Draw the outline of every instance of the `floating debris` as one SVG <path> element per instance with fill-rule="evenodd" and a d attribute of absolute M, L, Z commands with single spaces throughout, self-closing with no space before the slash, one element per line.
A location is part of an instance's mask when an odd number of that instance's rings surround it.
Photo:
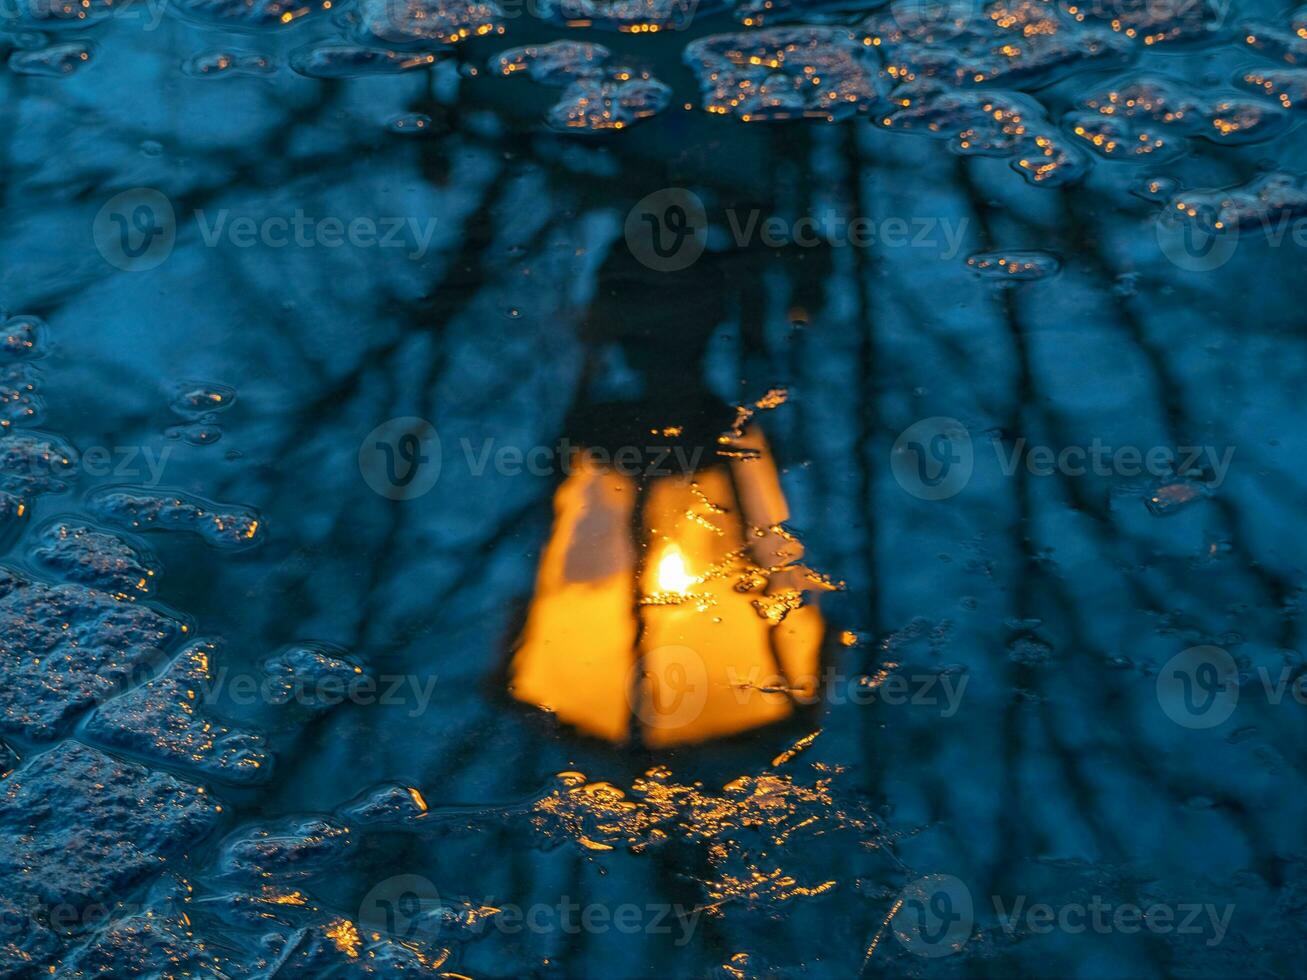
<path fill-rule="evenodd" d="M 132 600 L 148 596 L 153 592 L 159 565 L 154 556 L 115 535 L 80 524 L 59 520 L 39 531 L 29 546 L 29 557 L 34 564 L 63 580 L 88 586 L 111 594 L 116 598 Z"/>
<path fill-rule="evenodd" d="M 345 44 L 324 44 L 317 46 L 297 49 L 290 54 L 289 63 L 294 72 L 308 77 L 329 79 L 396 74 L 431 67 L 442 55 L 437 53 L 400 51 Z"/>
<path fill-rule="evenodd" d="M 190 76 L 198 77 L 269 76 L 275 74 L 277 67 L 274 61 L 265 55 L 227 51 L 211 51 L 196 55 L 182 63 L 182 72 Z"/>
<path fill-rule="evenodd" d="M 244 549 L 259 544 L 263 538 L 263 522 L 258 513 L 249 508 L 215 503 L 190 495 L 144 487 L 111 486 L 95 490 L 86 501 L 87 508 L 101 519 L 116 526 L 132 530 L 188 531 L 197 534 L 208 544 L 221 549 Z"/>
<path fill-rule="evenodd" d="M 194 769 L 201 775 L 243 784 L 257 783 L 271 778 L 271 760 L 262 734 L 230 729 L 200 711 L 210 699 L 213 688 L 212 659 L 218 648 L 214 641 L 198 640 L 181 652 L 164 674 L 103 705 L 89 718 L 86 734 L 110 746 L 125 748 L 168 765 Z"/>
<path fill-rule="evenodd" d="M 732 115 L 744 122 L 812 118 L 834 121 L 868 109 L 879 97 L 876 81 L 877 58 L 868 41 L 850 30 L 831 27 L 797 27 L 710 36 L 693 41 L 685 48 L 684 61 L 698 76 L 705 110 L 713 113 Z"/>
<path fill-rule="evenodd" d="M 1060 259 L 1052 253 L 1038 250 L 981 251 L 973 254 L 966 259 L 967 266 L 981 278 L 1000 283 L 1034 281 L 1048 278 L 1056 274 L 1061 268 Z"/>
<path fill-rule="evenodd" d="M 1150 490 L 1145 499 L 1145 505 L 1154 516 L 1168 516 L 1176 513 L 1186 506 L 1206 496 L 1208 491 L 1206 487 L 1197 481 L 1181 479 L 1163 483 Z"/>

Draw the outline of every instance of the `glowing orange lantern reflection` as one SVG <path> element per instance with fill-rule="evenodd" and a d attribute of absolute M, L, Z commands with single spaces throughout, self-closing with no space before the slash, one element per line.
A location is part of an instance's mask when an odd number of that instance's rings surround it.
<path fill-rule="evenodd" d="M 803 546 L 780 526 L 789 518 L 775 465 L 761 430 L 754 426 L 732 440 L 730 458 L 687 474 L 660 476 L 628 475 L 579 451 L 555 496 L 555 522 L 539 568 L 535 594 L 509 671 L 513 697 L 544 708 L 583 732 L 618 743 L 634 737 L 653 747 L 701 741 L 734 734 L 789 717 L 795 709 L 794 694 L 810 692 L 817 674 L 824 621 L 807 596 L 830 586 L 800 563 Z"/>

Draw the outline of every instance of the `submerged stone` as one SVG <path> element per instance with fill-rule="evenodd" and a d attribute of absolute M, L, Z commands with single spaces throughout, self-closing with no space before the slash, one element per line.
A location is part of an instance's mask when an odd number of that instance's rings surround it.
<path fill-rule="evenodd" d="M 268 76 L 276 73 L 277 67 L 273 60 L 264 55 L 243 53 L 228 51 L 209 51 L 194 56 L 186 60 L 182 66 L 182 72 L 192 77 L 211 78 L 237 76 Z"/>
<path fill-rule="evenodd" d="M 991 251 L 975 253 L 967 258 L 967 266 L 981 278 L 1000 283 L 1041 280 L 1055 275 L 1061 269 L 1061 263 L 1057 256 L 1049 252 L 1037 250 L 1010 250 L 1006 251 Z"/>
<path fill-rule="evenodd" d="M 87 497 L 87 509 L 102 520 L 115 526 L 138 531 L 183 531 L 197 534 L 208 544 L 216 548 L 232 550 L 250 548 L 262 542 L 265 528 L 260 515 L 250 508 L 216 503 L 191 495 L 145 487 L 112 486 L 98 489 Z"/>
<path fill-rule="evenodd" d="M 32 496 L 43 493 L 64 493 L 77 474 L 78 453 L 68 443 L 56 435 L 28 430 L 21 432 L 13 432 L 0 438 L 0 488 L 19 496 Z"/>
<path fill-rule="evenodd" d="M 373 75 L 390 75 L 430 67 L 441 56 L 435 53 L 399 51 L 344 44 L 325 44 L 312 47 L 299 49 L 291 53 L 289 61 L 292 70 L 304 76 L 316 78 L 343 78 Z"/>
<path fill-rule="evenodd" d="M 457 43 L 471 37 L 503 32 L 504 12 L 494 0 L 361 0 L 358 8 L 362 35 L 390 44 Z"/>
<path fill-rule="evenodd" d="M 78 741 L 65 741 L 0 782 L 0 893 L 21 904 L 32 898 L 44 906 L 64 905 L 83 910 L 90 903 L 111 903 L 149 875 L 157 873 L 160 861 L 195 845 L 217 825 L 222 807 L 201 788 L 139 765 L 117 759 Z"/>
<path fill-rule="evenodd" d="M 119 537 L 78 523 L 57 521 L 42 529 L 29 544 L 29 556 L 32 562 L 64 581 L 77 583 L 110 593 L 116 598 L 132 599 L 149 596 L 153 592 L 155 579 L 159 566 L 156 559 L 144 549 L 136 547 Z"/>
<path fill-rule="evenodd" d="M 505 50 L 491 60 L 492 67 L 504 76 L 525 73 L 534 81 L 548 85 L 565 86 L 579 76 L 594 74 L 609 60 L 611 53 L 605 46 L 588 42 L 561 40 L 546 44 L 521 47 Z"/>
<path fill-rule="evenodd" d="M 332 10 L 332 0 L 225 0 L 176 0 L 168 5 L 168 10 L 183 17 L 235 29 L 262 30 L 283 28 L 306 18 Z"/>
<path fill-rule="evenodd" d="M 213 689 L 212 658 L 218 647 L 213 641 L 201 640 L 184 649 L 162 675 L 105 704 L 91 716 L 86 729 L 89 735 L 109 745 L 125 748 L 167 764 L 194 769 L 203 775 L 238 783 L 264 782 L 272 776 L 272 761 L 262 734 L 232 729 L 220 723 L 205 711 Z"/>
<path fill-rule="evenodd" d="M 53 77 L 62 77 L 70 75 L 89 64 L 95 55 L 96 48 L 91 42 L 67 42 L 36 50 L 12 52 L 7 65 L 15 74 Z"/>
<path fill-rule="evenodd" d="M 744 122 L 801 118 L 840 119 L 868 108 L 879 98 L 876 83 L 877 58 L 866 40 L 847 29 L 829 27 L 797 27 L 708 36 L 689 43 L 683 58 L 699 79 L 706 111 L 732 115 Z"/>
<path fill-rule="evenodd" d="M 597 132 L 624 129 L 637 122 L 657 114 L 666 108 L 671 98 L 671 88 L 649 76 L 635 77 L 626 69 L 615 69 L 601 76 L 579 78 L 565 89 L 558 103 L 547 114 L 548 125 L 557 130 L 567 132 Z"/>
<path fill-rule="evenodd" d="M 50 585 L 21 578 L 10 570 L 0 568 L 0 670 L 7 682 L 0 688 L 0 730 L 36 739 L 51 739 L 72 716 L 120 692 L 161 660 L 172 643 L 187 630 L 187 625 L 143 605 L 121 602 L 108 593 L 73 585 Z"/>
<path fill-rule="evenodd" d="M 353 842 L 348 829 L 322 819 L 301 817 L 284 820 L 273 825 L 248 827 L 239 830 L 225 841 L 219 857 L 219 869 L 222 874 L 254 882 L 304 878 L 339 866 L 352 852 Z"/>

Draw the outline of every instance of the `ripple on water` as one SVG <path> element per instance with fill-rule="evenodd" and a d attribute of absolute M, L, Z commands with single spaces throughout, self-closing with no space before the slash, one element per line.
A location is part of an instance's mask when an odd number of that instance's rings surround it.
<path fill-rule="evenodd" d="M 154 488 L 126 486 L 107 486 L 93 491 L 86 500 L 86 508 L 101 520 L 114 526 L 137 531 L 183 531 L 197 534 L 208 544 L 218 549 L 235 550 L 249 548 L 261 543 L 265 535 L 263 521 L 257 511 L 243 506 L 216 503 L 188 494 Z"/>
<path fill-rule="evenodd" d="M 812 118 L 834 121 L 867 109 L 879 99 L 876 77 L 878 59 L 866 39 L 847 29 L 831 27 L 793 27 L 711 36 L 692 41 L 685 49 L 684 60 L 698 78 L 706 111 L 733 116 L 744 122 Z"/>

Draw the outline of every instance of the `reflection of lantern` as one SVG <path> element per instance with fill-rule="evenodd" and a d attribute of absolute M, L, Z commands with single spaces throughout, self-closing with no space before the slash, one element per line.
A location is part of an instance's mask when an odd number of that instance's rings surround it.
<path fill-rule="evenodd" d="M 634 474 L 578 451 L 555 497 L 555 523 L 540 564 L 536 590 L 510 670 L 513 696 L 551 710 L 561 721 L 616 743 L 634 734 L 651 747 L 693 742 L 737 733 L 787 717 L 794 711 L 794 695 L 814 688 L 824 625 L 816 606 L 804 603 L 804 593 L 829 586 L 799 563 L 803 547 L 779 525 L 789 517 L 775 466 L 761 431 L 755 426 L 730 441 L 730 458 L 685 475 Z"/>

